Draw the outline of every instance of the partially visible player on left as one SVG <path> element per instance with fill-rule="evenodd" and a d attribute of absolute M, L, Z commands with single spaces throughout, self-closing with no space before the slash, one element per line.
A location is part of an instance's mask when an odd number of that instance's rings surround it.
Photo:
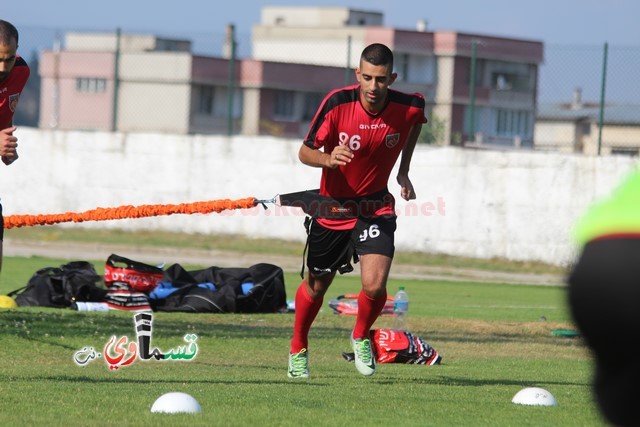
<path fill-rule="evenodd" d="M 0 158 L 5 165 L 10 165 L 18 158 L 17 147 L 17 138 L 14 134 L 16 128 L 13 124 L 13 118 L 20 95 L 30 75 L 30 71 L 27 64 L 17 53 L 19 37 L 17 29 L 9 22 L 0 19 Z M 2 214 L 2 206 L 0 202 L 0 271 L 2 267 L 2 243 L 4 232 L 4 222 Z"/>

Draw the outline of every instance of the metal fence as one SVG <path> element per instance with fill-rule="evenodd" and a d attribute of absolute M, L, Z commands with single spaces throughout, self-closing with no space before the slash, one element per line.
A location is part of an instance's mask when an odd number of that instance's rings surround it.
<path fill-rule="evenodd" d="M 599 46 L 552 45 L 545 46 L 545 61 L 540 70 L 539 99 L 537 119 L 536 147 L 595 154 L 610 153 L 638 155 L 640 144 L 640 83 L 633 76 L 640 71 L 640 46 L 626 46 L 612 45 L 605 42 Z"/>
<path fill-rule="evenodd" d="M 483 138 L 483 129 L 492 129 L 504 138 L 501 145 L 528 146 L 524 141 L 530 138 L 532 148 L 575 152 L 637 154 L 640 147 L 640 84 L 635 76 L 640 75 L 640 46 L 607 45 L 604 40 L 601 46 L 544 45 L 544 58 L 535 75 L 529 76 L 526 68 L 514 70 L 509 81 L 501 74 L 492 74 L 485 78 L 489 89 L 496 89 L 497 96 L 506 98 L 517 96 L 517 92 L 533 91 L 535 98 L 533 111 L 511 111 L 489 108 L 479 103 L 474 105 L 474 91 L 481 90 L 483 82 L 477 81 L 466 96 L 463 130 L 458 133 L 445 131 L 451 125 L 437 116 L 437 85 L 444 77 L 441 68 L 431 76 L 418 76 L 415 86 L 424 85 L 432 118 L 422 142 L 446 144 L 487 143 Z M 43 124 L 40 98 L 42 90 L 37 72 L 43 50 L 54 50 L 64 39 L 65 34 L 72 32 L 94 32 L 98 29 L 58 29 L 35 27 L 20 27 L 19 53 L 28 61 L 34 71 L 22 96 L 15 120 L 18 125 L 37 126 Z M 302 110 L 301 117 L 308 121 L 325 88 L 338 87 L 349 80 L 349 70 L 357 65 L 353 59 L 360 51 L 351 52 L 347 40 L 338 54 L 335 47 L 299 41 L 299 49 L 311 52 L 310 57 L 330 57 L 335 69 L 348 70 L 332 73 L 333 78 L 303 96 L 303 101 L 291 104 Z M 192 54 L 221 58 L 228 54 L 229 34 L 220 31 L 208 33 L 153 33 L 154 36 L 190 41 Z M 226 116 L 233 115 L 237 122 L 233 125 L 234 132 L 239 132 L 242 119 L 242 96 L 234 93 L 237 88 L 231 88 L 232 98 L 224 88 L 218 93 L 200 94 L 212 103 L 209 107 L 220 122 L 221 133 L 226 131 Z M 251 59 L 253 54 L 251 33 L 235 33 L 235 54 L 238 59 Z M 260 126 L 260 133 L 281 134 L 283 127 L 274 121 Z M 282 87 L 273 108 L 287 108 L 286 87 Z M 409 75 L 416 72 L 406 65 L 400 80 L 412 87 Z M 147 31 L 122 30 L 132 34 L 151 34 Z M 483 49 L 489 47 L 479 44 L 477 54 L 481 58 Z M 479 67 L 470 60 L 467 76 L 471 76 L 471 66 Z M 75 84 L 90 86 L 96 82 L 86 81 Z M 304 123 L 293 130 L 303 133 Z M 230 107 L 229 98 L 237 100 L 234 107 Z M 114 33 L 117 29 L 104 29 L 104 32 Z M 416 44 L 414 50 L 419 53 L 421 46 Z M 402 61 L 396 58 L 396 66 Z"/>

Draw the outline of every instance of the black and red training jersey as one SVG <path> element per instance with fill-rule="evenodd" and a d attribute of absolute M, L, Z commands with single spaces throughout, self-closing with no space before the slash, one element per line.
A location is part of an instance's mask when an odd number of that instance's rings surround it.
<path fill-rule="evenodd" d="M 26 62 L 18 55 L 13 68 L 5 79 L 0 82 L 0 129 L 4 129 L 11 127 L 14 114 L 16 110 L 20 95 L 30 75 L 30 71 Z"/>
<path fill-rule="evenodd" d="M 371 114 L 360 103 L 360 85 L 354 85 L 332 91 L 325 97 L 312 122 L 308 133 L 304 140 L 304 144 L 313 149 L 322 149 L 329 154 L 337 144 L 348 145 L 354 156 L 348 164 L 332 169 L 323 167 L 319 194 L 337 198 L 359 198 L 383 191 L 387 186 L 390 175 L 414 125 L 426 123 L 424 97 L 419 94 L 406 94 L 389 88 L 387 104 L 378 114 Z M 348 229 L 355 225 L 355 220 L 339 220 L 319 219 L 326 227 L 337 229 Z M 375 213 L 381 215 L 393 213 L 395 208 L 392 204 Z"/>

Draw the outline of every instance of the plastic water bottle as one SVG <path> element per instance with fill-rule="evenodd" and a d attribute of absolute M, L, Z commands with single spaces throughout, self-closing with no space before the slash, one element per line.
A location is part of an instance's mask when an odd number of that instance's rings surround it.
<path fill-rule="evenodd" d="M 393 329 L 396 330 L 407 331 L 407 319 L 409 303 L 408 295 L 404 287 L 400 287 L 394 298 L 394 320 Z"/>
<path fill-rule="evenodd" d="M 79 311 L 92 311 L 107 312 L 109 311 L 109 307 L 107 303 L 91 302 L 75 302 L 75 308 Z"/>

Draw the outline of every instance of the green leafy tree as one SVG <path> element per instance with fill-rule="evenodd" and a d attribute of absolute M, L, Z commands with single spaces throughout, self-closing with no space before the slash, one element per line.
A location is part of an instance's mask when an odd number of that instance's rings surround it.
<path fill-rule="evenodd" d="M 435 113 L 431 113 L 428 117 L 428 123 L 423 126 L 417 143 L 424 144 L 445 144 L 445 140 L 446 122 L 438 117 Z"/>

